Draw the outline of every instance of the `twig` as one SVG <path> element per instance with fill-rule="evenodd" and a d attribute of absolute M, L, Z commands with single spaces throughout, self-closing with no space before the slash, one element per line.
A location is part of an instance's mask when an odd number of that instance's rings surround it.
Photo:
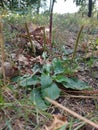
<path fill-rule="evenodd" d="M 80 91 L 76 90 L 78 91 L 65 90 L 63 88 L 64 92 L 69 93 L 73 94 L 71 93 L 76 94 L 80 94 L 91 95 L 89 94 L 94 95 L 98 95 L 98 89 L 94 90 L 84 90 Z"/>
<path fill-rule="evenodd" d="M 86 96 L 80 95 L 82 96 L 71 95 L 67 95 L 65 96 L 75 98 L 79 98 L 92 99 L 98 99 L 98 96 Z"/>
<path fill-rule="evenodd" d="M 92 126 L 98 129 L 98 125 L 95 123 L 91 121 L 84 117 L 83 117 L 75 112 L 69 109 L 68 108 L 63 106 L 55 101 L 47 97 L 45 97 L 45 99 L 54 105 L 66 111 L 75 117 L 79 119 Z"/>

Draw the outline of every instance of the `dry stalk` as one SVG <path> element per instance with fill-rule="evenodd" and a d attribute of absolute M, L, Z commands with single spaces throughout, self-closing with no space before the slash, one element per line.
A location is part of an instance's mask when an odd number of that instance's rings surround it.
<path fill-rule="evenodd" d="M 47 97 L 45 97 L 45 99 L 54 105 L 66 111 L 75 117 L 90 125 L 93 126 L 93 127 L 98 129 L 98 124 L 95 123 L 91 121 L 84 117 L 83 117 L 75 112 L 71 110 L 66 107 L 65 107 L 53 100 Z"/>
<path fill-rule="evenodd" d="M 5 71 L 4 64 L 5 58 L 4 45 L 4 41 L 3 28 L 2 17 L 0 15 L 0 42 L 1 52 L 2 62 L 2 66 L 3 80 L 5 85 L 6 80 Z"/>
<path fill-rule="evenodd" d="M 86 96 L 82 95 L 78 96 L 74 95 L 66 95 L 66 97 L 78 98 L 89 99 L 98 99 L 98 96 Z"/>
<path fill-rule="evenodd" d="M 25 27 L 27 32 L 28 38 L 31 45 L 31 48 L 35 56 L 36 51 L 35 47 L 32 41 L 29 31 L 27 24 L 28 23 L 25 23 Z"/>
<path fill-rule="evenodd" d="M 94 95 L 92 96 L 98 95 L 98 89 L 94 90 L 87 90 L 75 91 L 64 90 L 64 92 L 74 94 L 85 94 L 86 96 L 89 95 Z"/>
<path fill-rule="evenodd" d="M 78 33 L 75 45 L 73 54 L 72 59 L 73 61 L 76 55 L 77 50 L 79 42 L 80 36 L 82 32 L 84 26 L 82 25 Z"/>

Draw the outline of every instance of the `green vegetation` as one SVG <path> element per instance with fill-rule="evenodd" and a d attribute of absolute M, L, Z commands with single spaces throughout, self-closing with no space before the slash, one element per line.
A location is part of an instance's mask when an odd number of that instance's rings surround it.
<path fill-rule="evenodd" d="M 12 3 L 8 4 L 7 1 L 3 1 L 4 6 L 10 9 L 1 11 L 4 25 L 3 27 L 5 44 L 5 50 L 6 58 L 5 62 L 10 62 L 12 66 L 6 69 L 6 66 L 3 66 L 5 69 L 6 80 L 5 84 L 2 76 L 2 63 L 0 63 L 0 112 L 1 116 L 0 123 L 0 129 L 2 130 L 6 129 L 13 130 L 21 129 L 26 130 L 32 129 L 37 130 L 42 130 L 46 129 L 53 130 L 56 128 L 56 124 L 54 122 L 59 120 L 61 124 L 58 129 L 63 130 L 67 127 L 67 129 L 74 130 L 82 130 L 83 128 L 92 129 L 92 127 L 89 128 L 85 123 L 71 116 L 56 106 L 53 106 L 50 102 L 46 100 L 46 96 L 47 97 L 60 103 L 61 105 L 66 106 L 70 109 L 91 120 L 97 124 L 98 112 L 98 107 L 97 103 L 98 97 L 98 60 L 98 21 L 94 15 L 91 19 L 84 15 L 82 18 L 81 13 L 82 12 L 73 14 L 53 14 L 52 43 L 52 47 L 48 38 L 49 33 L 45 32 L 45 29 L 49 29 L 50 19 L 50 15 L 48 11 L 38 14 L 40 5 L 38 5 L 38 1 L 27 1 L 26 11 L 22 12 L 17 8 L 18 4 L 16 0 Z M 34 2 L 35 9 L 32 13 L 28 2 L 32 3 L 31 7 Z M 82 7 L 86 1 L 79 1 L 81 3 L 78 3 Z M 22 0 L 20 0 L 21 4 L 21 8 L 23 5 Z M 47 2 L 43 0 L 43 5 Z M 37 43 L 40 43 L 40 45 L 36 46 Z M 34 47 L 32 51 L 32 43 Z M 69 119 L 65 119 L 66 115 Z M 68 120 L 68 124 L 64 123 Z M 38 40 L 35 43 L 35 38 Z M 50 124 L 51 128 L 47 125 Z M 28 44 L 30 41 L 30 47 Z M 56 117 L 60 115 L 60 118 Z M 0 54 L 0 59 L 2 56 Z M 59 123 L 57 121 L 57 126 Z"/>
<path fill-rule="evenodd" d="M 28 75 L 24 75 L 23 77 L 15 77 L 15 82 L 17 78 L 18 85 L 22 87 L 25 87 L 26 90 L 30 89 L 31 100 L 35 106 L 36 106 L 40 109 L 46 109 L 48 107 L 45 102 L 44 99 L 46 97 L 50 97 L 48 98 L 54 99 L 58 98 L 60 95 L 60 89 L 58 87 L 57 83 L 61 84 L 63 87 L 75 90 L 82 90 L 87 89 L 90 87 L 84 82 L 83 82 L 76 78 L 69 78 L 65 76 L 65 74 L 70 75 L 75 72 L 75 68 L 71 68 L 73 66 L 70 66 L 70 69 L 66 66 L 69 66 L 70 61 L 68 59 L 64 60 L 57 59 L 53 59 L 52 64 L 48 64 L 43 65 L 43 67 L 34 66 L 34 68 L 32 70 L 34 69 L 34 72 L 36 72 L 36 74 Z M 39 86 L 39 87 L 36 86 L 40 85 Z M 34 86 L 34 88 L 31 87 Z M 39 72 L 39 76 L 38 74 Z M 13 80 L 14 82 L 14 79 Z"/>

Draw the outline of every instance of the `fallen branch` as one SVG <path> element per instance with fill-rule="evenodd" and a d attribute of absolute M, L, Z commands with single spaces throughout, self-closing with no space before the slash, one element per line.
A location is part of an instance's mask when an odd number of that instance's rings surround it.
<path fill-rule="evenodd" d="M 66 97 L 78 98 L 89 99 L 98 99 L 98 96 L 88 96 L 80 95 L 82 96 L 70 95 L 66 95 Z"/>
<path fill-rule="evenodd" d="M 79 94 L 92 95 L 98 95 L 98 89 L 96 90 L 87 90 L 77 91 L 65 90 L 63 88 L 64 92 L 69 93 L 73 94 L 71 93 L 75 94 Z"/>
<path fill-rule="evenodd" d="M 45 97 L 45 99 L 54 105 L 66 111 L 75 117 L 79 119 L 92 126 L 98 129 L 98 125 L 95 123 L 87 119 L 88 118 L 83 117 L 75 112 L 65 107 L 53 100 L 47 97 Z"/>

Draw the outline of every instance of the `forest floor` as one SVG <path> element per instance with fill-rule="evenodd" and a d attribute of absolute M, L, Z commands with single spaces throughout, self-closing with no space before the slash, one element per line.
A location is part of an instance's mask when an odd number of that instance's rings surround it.
<path fill-rule="evenodd" d="M 6 84 L 4 84 L 1 79 L 0 85 L 2 89 L 0 99 L 1 108 L 0 109 L 0 130 L 56 130 L 57 128 L 60 130 L 96 130 L 98 129 L 93 127 L 79 120 L 60 108 L 51 104 L 46 111 L 43 111 L 34 106 L 29 100 L 30 93 L 32 88 L 27 87 L 20 87 L 17 81 L 16 83 L 15 81 L 18 76 L 23 76 L 35 74 L 37 73 L 31 70 L 38 64 L 41 68 L 45 64 L 52 63 L 53 59 L 57 58 L 61 60 L 66 59 L 70 60 L 73 56 L 74 51 L 77 38 L 80 31 L 81 26 L 84 25 L 79 41 L 74 60 L 76 61 L 73 68 L 67 70 L 65 74 L 68 78 L 75 77 L 82 81 L 86 82 L 90 86 L 90 90 L 85 90 L 79 91 L 72 89 L 63 88 L 61 84 L 58 84 L 61 92 L 60 96 L 56 100 L 57 102 L 71 110 L 86 118 L 91 120 L 97 124 L 98 124 L 98 23 L 95 23 L 95 19 L 93 20 L 88 20 L 88 21 L 84 18 L 82 19 L 86 22 L 82 23 L 78 21 L 82 21 L 80 17 L 64 16 L 59 15 L 54 17 L 53 34 L 53 44 L 51 48 L 50 46 L 48 36 L 47 20 L 44 24 L 41 18 L 41 23 L 35 19 L 36 24 L 32 24 L 30 21 L 26 21 L 31 37 L 35 44 L 37 44 L 36 49 L 36 53 L 35 56 L 30 45 L 30 39 L 25 28 L 25 24 L 16 22 L 15 20 L 15 24 L 11 18 L 11 20 L 5 19 L 4 23 L 4 27 L 5 51 L 6 59 L 4 64 L 5 68 L 5 72 L 7 79 Z M 45 24 L 46 30 L 46 36 L 44 40 L 43 27 Z M 57 126 L 65 126 L 68 121 L 67 128 L 60 128 Z M 71 63 L 66 66 L 64 67 L 69 67 Z M 36 43 L 33 39 L 36 37 Z M 44 41 L 46 38 L 45 45 L 44 47 Z M 37 88 L 39 85 L 37 83 Z M 36 74 L 39 75 L 39 73 Z M 35 88 L 35 86 L 32 87 Z"/>

